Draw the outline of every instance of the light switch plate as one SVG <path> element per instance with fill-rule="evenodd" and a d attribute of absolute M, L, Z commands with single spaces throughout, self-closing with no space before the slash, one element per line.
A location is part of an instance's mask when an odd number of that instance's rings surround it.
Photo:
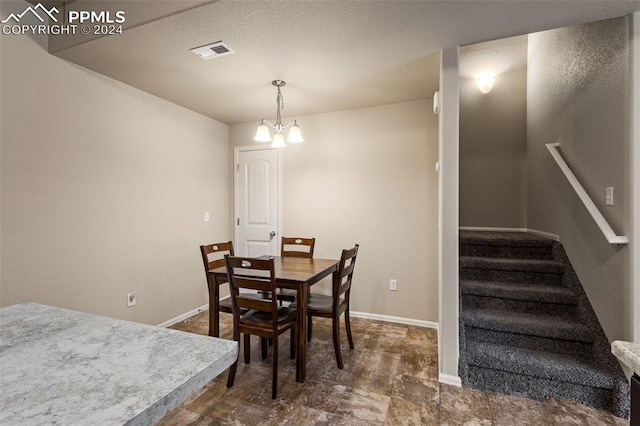
<path fill-rule="evenodd" d="M 613 191 L 613 187 L 606 187 L 605 196 L 606 205 L 610 205 L 610 206 L 614 205 Z"/>
<path fill-rule="evenodd" d="M 389 283 L 390 285 L 390 290 L 393 291 L 397 291 L 397 280 L 395 279 L 390 279 Z"/>

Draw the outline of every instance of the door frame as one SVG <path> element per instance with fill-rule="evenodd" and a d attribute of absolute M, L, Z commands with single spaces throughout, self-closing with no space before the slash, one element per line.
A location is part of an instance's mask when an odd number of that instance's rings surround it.
<path fill-rule="evenodd" d="M 237 184 L 238 180 L 239 166 L 239 156 L 241 152 L 275 150 L 277 154 L 277 177 L 278 181 L 277 186 L 277 208 L 278 212 L 277 216 L 277 225 L 276 246 L 277 254 L 279 254 L 281 249 L 280 245 L 282 233 L 282 202 L 283 198 L 282 191 L 283 186 L 282 171 L 282 154 L 281 149 L 260 145 L 243 146 L 234 147 L 234 155 L 232 167 L 233 169 L 233 214 L 232 218 L 233 224 L 233 241 L 235 246 L 238 241 L 238 209 L 238 193 L 239 189 Z"/>

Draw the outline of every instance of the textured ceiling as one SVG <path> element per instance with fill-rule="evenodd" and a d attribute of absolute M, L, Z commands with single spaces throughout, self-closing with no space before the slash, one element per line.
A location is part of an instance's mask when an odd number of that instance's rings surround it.
<path fill-rule="evenodd" d="M 275 118 L 275 90 L 270 83 L 275 78 L 288 82 L 283 91 L 285 103 L 284 116 L 289 117 L 430 98 L 438 87 L 439 49 L 618 16 L 640 10 L 640 1 L 409 1 L 305 1 L 221 0 L 216 2 L 130 1 L 108 2 L 127 12 L 127 24 L 125 33 L 92 40 L 76 40 L 50 41 L 50 48 L 56 55 L 226 123 L 235 123 Z M 205 61 L 190 53 L 188 49 L 223 39 L 237 54 Z M 102 3 L 79 0 L 68 6 L 96 11 Z"/>

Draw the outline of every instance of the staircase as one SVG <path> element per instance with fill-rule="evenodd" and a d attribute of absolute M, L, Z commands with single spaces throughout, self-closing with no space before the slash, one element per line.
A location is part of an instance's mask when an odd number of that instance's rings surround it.
<path fill-rule="evenodd" d="M 628 419 L 630 402 L 628 383 L 617 361 L 610 352 L 610 346 L 561 244 L 549 239 L 526 233 L 460 231 L 460 351 L 459 374 L 464 386 L 539 400 L 550 398 L 570 400 L 612 412 L 619 417 Z"/>

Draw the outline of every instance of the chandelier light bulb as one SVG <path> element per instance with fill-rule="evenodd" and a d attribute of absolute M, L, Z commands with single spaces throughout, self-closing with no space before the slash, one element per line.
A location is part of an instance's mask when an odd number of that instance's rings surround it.
<path fill-rule="evenodd" d="M 294 143 L 299 143 L 304 141 L 300 129 L 299 125 L 298 127 L 296 120 L 290 130 L 288 135 L 287 142 Z"/>
<path fill-rule="evenodd" d="M 272 139 L 270 135 L 269 129 L 265 123 L 263 119 L 259 125 L 258 125 L 256 133 L 254 140 L 260 142 L 270 142 Z"/>
<path fill-rule="evenodd" d="M 282 134 L 281 133 L 278 133 L 274 134 L 273 139 L 271 146 L 273 148 L 281 148 L 286 147 L 285 143 L 284 142 L 284 138 Z"/>

